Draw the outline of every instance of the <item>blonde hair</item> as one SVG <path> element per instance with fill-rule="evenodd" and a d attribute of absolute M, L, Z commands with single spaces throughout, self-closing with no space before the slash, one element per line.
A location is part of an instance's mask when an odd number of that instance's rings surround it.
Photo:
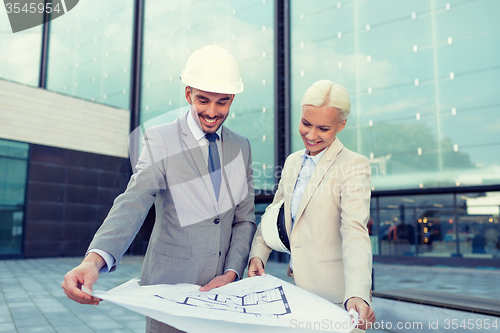
<path fill-rule="evenodd" d="M 316 82 L 307 89 L 301 101 L 301 108 L 305 105 L 309 105 L 317 107 L 322 107 L 324 106 L 333 107 L 340 110 L 339 117 L 341 122 L 347 119 L 351 110 L 351 105 L 349 96 L 347 90 L 341 85 L 329 80 L 321 80 Z"/>

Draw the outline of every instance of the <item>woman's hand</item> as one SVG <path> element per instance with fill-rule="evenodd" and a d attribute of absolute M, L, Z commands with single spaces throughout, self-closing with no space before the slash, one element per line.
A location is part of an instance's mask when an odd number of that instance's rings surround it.
<path fill-rule="evenodd" d="M 373 309 L 362 299 L 358 297 L 353 297 L 348 300 L 346 305 L 347 311 L 354 309 L 359 315 L 358 323 L 357 328 L 364 330 L 369 329 L 375 321 L 375 315 Z"/>
<path fill-rule="evenodd" d="M 262 261 L 261 259 L 257 257 L 253 257 L 250 261 L 248 271 L 248 275 L 249 277 L 260 276 L 265 276 L 264 266 Z"/>

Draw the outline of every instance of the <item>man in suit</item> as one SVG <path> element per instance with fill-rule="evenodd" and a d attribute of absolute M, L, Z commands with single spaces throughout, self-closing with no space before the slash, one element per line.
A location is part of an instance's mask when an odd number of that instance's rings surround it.
<path fill-rule="evenodd" d="M 151 206 L 155 203 L 156 219 L 144 261 L 141 277 L 141 285 L 186 283 L 199 284 L 201 292 L 222 286 L 242 277 L 247 262 L 250 245 L 255 231 L 254 204 L 250 145 L 247 139 L 222 125 L 228 114 L 235 95 L 243 90 L 237 63 L 227 51 L 215 46 L 208 46 L 191 54 L 180 78 L 185 85 L 185 97 L 191 109 L 182 117 L 172 123 L 153 127 L 144 133 L 143 148 L 136 167 L 138 171 L 132 176 L 125 192 L 118 197 L 103 224 L 97 232 L 82 263 L 66 274 L 62 287 L 69 298 L 83 304 L 98 304 L 100 300 L 82 292 L 81 285 L 90 289 L 100 273 L 114 270 L 140 228 Z M 148 318 L 147 323 L 147 332 L 178 332 L 175 328 Z"/>

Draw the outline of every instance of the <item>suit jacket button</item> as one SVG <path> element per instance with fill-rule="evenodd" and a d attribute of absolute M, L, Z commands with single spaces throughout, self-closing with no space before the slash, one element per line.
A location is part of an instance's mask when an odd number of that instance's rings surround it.
<path fill-rule="evenodd" d="M 221 251 L 219 251 L 219 258 L 221 255 Z"/>
<path fill-rule="evenodd" d="M 215 224 L 219 224 L 220 220 L 221 219 L 217 218 L 213 221 Z"/>

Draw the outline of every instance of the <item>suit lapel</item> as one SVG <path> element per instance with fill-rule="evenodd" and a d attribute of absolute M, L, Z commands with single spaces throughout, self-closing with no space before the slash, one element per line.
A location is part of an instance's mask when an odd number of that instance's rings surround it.
<path fill-rule="evenodd" d="M 231 150 L 234 145 L 231 144 L 231 139 L 228 131 L 224 130 L 224 126 L 222 126 L 221 137 L 222 150 L 221 163 L 221 170 L 222 174 L 221 181 L 221 190 L 219 196 L 219 203 L 225 202 L 224 201 L 228 195 L 231 200 L 231 204 L 233 208 L 235 205 L 229 184 L 228 176 L 230 176 L 226 174 L 226 165 L 231 161 L 228 161 L 233 152 Z M 223 185 L 226 190 L 222 190 Z"/>
<path fill-rule="evenodd" d="M 206 160 L 198 142 L 194 137 L 187 123 L 187 117 L 191 113 L 187 113 L 184 117 L 181 118 L 179 122 L 181 131 L 182 138 L 187 147 L 189 153 L 195 162 L 199 175 L 203 180 L 206 190 L 218 212 L 218 206 L 217 202 L 209 174 Z"/>
<path fill-rule="evenodd" d="M 325 153 L 315 168 L 313 173 L 307 185 L 301 200 L 295 220 L 297 224 L 302 214 L 310 201 L 317 188 L 323 179 L 326 173 L 334 162 L 338 154 L 344 146 L 343 145 L 337 137 Z M 297 181 L 298 172 L 295 178 Z"/>

